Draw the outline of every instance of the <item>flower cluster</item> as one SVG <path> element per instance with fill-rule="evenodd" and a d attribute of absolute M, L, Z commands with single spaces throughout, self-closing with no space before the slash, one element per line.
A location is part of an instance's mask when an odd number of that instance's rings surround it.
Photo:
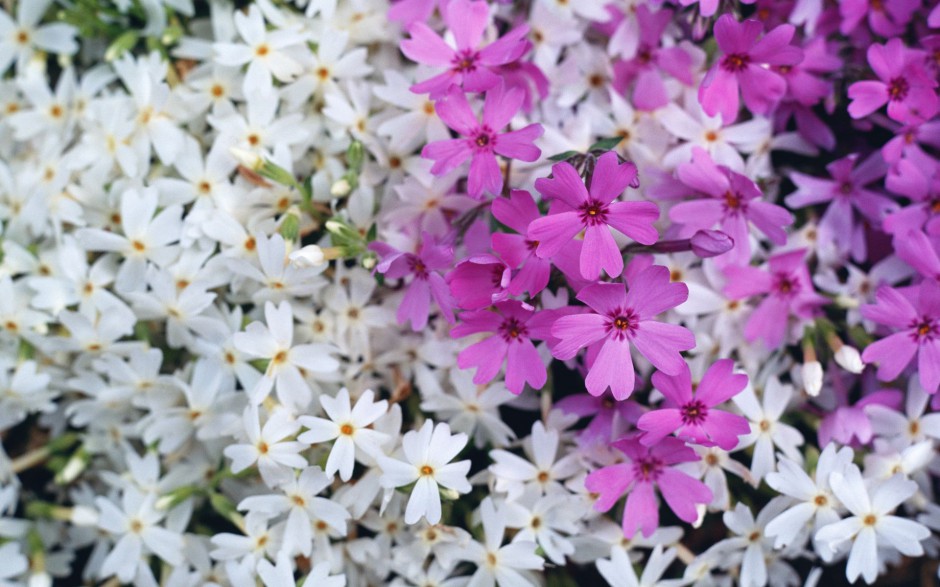
<path fill-rule="evenodd" d="M 339 586 L 741 585 L 782 587 L 879 580 L 898 585 L 934 573 L 939 550 L 940 402 L 940 7 L 918 0 L 876 1 L 496 0 L 212 0 L 29 0 L 0 9 L 0 585 Z"/>

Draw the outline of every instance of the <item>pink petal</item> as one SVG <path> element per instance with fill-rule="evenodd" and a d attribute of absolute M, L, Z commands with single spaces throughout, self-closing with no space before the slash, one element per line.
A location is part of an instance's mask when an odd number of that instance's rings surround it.
<path fill-rule="evenodd" d="M 675 375 L 667 375 L 666 373 L 659 371 L 653 374 L 652 381 L 656 389 L 660 391 L 670 403 L 671 405 L 680 406 L 691 401 L 693 396 L 692 392 L 691 375 L 690 370 L 687 365 Z"/>
<path fill-rule="evenodd" d="M 547 381 L 547 370 L 532 341 L 527 339 L 509 344 L 505 381 L 508 390 L 517 395 L 523 391 L 525 381 L 534 389 L 541 389 Z"/>
<path fill-rule="evenodd" d="M 457 359 L 458 366 L 462 369 L 478 367 L 472 382 L 478 385 L 487 383 L 495 377 L 500 369 L 507 352 L 507 344 L 500 335 L 494 335 L 470 346 L 459 353 Z"/>
<path fill-rule="evenodd" d="M 767 349 L 771 350 L 778 348 L 786 336 L 789 313 L 789 308 L 787 302 L 775 296 L 769 296 L 763 300 L 757 308 L 753 311 L 746 324 L 744 332 L 746 340 L 753 342 L 759 339 L 763 339 Z"/>
<path fill-rule="evenodd" d="M 868 115 L 877 110 L 887 103 L 889 98 L 886 85 L 878 81 L 860 81 L 851 85 L 848 89 L 848 97 L 852 100 L 847 109 L 851 117 L 858 119 Z"/>
<path fill-rule="evenodd" d="M 481 152 L 473 155 L 468 175 L 468 195 L 479 200 L 485 192 L 497 196 L 502 190 L 503 178 L 500 168 L 495 156 L 490 153 Z"/>
<path fill-rule="evenodd" d="M 917 343 L 913 340 L 910 332 L 905 331 L 896 333 L 875 342 L 867 346 L 862 353 L 862 360 L 867 363 L 879 363 L 877 375 L 881 381 L 890 381 L 898 377 L 914 356 L 918 349 Z"/>
<path fill-rule="evenodd" d="M 678 325 L 662 323 L 647 320 L 640 323 L 634 336 L 633 343 L 639 352 L 657 368 L 673 376 L 677 374 L 687 365 L 679 352 L 689 350 L 695 346 L 695 338 L 691 331 Z"/>
<path fill-rule="evenodd" d="M 646 432 L 639 440 L 645 445 L 650 446 L 656 444 L 664 438 L 678 429 L 682 424 L 682 419 L 680 410 L 676 409 L 658 409 L 646 413 L 641 416 L 637 423 L 638 428 Z"/>
<path fill-rule="evenodd" d="M 709 407 L 720 404 L 732 398 L 746 387 L 748 380 L 747 374 L 733 374 L 734 361 L 730 359 L 721 359 L 712 364 L 702 378 L 696 390 L 696 398 Z"/>
<path fill-rule="evenodd" d="M 580 176 L 572 165 L 566 162 L 562 162 L 552 165 L 552 179 L 540 178 L 535 181 L 535 188 L 545 197 L 562 201 L 570 207 L 575 209 L 588 200 L 588 192 Z"/>
<path fill-rule="evenodd" d="M 930 394 L 936 393 L 940 384 L 940 339 L 935 339 L 921 343 L 919 351 L 919 378 L 921 385 L 926 392 Z"/>
<path fill-rule="evenodd" d="M 530 222 L 541 216 L 537 206 L 531 194 L 525 190 L 516 189 L 511 191 L 509 198 L 499 198 L 493 201 L 491 210 L 495 218 L 503 224 L 524 235 Z"/>
<path fill-rule="evenodd" d="M 751 65 L 741 73 L 739 79 L 741 92 L 744 103 L 755 114 L 768 114 L 784 95 L 786 91 L 786 81 L 777 73 L 759 66 Z"/>
<path fill-rule="evenodd" d="M 578 315 L 564 316 L 558 319 L 551 328 L 551 335 L 562 340 L 552 349 L 554 356 L 562 360 L 570 359 L 576 354 L 578 350 L 606 337 L 606 319 L 602 316 L 595 314 L 580 314 Z"/>
<path fill-rule="evenodd" d="M 479 61 L 486 65 L 492 66 L 501 65 L 515 61 L 524 54 L 528 47 L 526 37 L 530 28 L 526 25 L 520 25 L 506 33 L 501 37 L 481 50 L 479 53 Z"/>
<path fill-rule="evenodd" d="M 584 481 L 585 488 L 590 492 L 600 495 L 594 505 L 595 510 L 603 512 L 607 511 L 620 499 L 634 479 L 631 464 L 620 464 L 603 467 L 587 475 Z"/>
<path fill-rule="evenodd" d="M 608 208 L 607 223 L 625 235 L 642 244 L 647 245 L 654 244 L 658 239 L 659 235 L 654 225 L 659 216 L 659 209 L 657 205 L 651 202 L 615 202 Z"/>
<path fill-rule="evenodd" d="M 427 280 L 415 279 L 408 287 L 397 311 L 396 317 L 399 324 L 403 324 L 410 319 L 412 329 L 416 332 L 423 330 L 427 323 L 430 304 L 430 288 Z"/>
<path fill-rule="evenodd" d="M 636 534 L 637 530 L 641 530 L 644 537 L 650 537 L 659 526 L 659 506 L 656 499 L 652 483 L 648 482 L 638 482 L 628 496 L 623 515 L 622 526 L 624 537 L 631 538 Z"/>
<path fill-rule="evenodd" d="M 465 136 L 475 134 L 480 125 L 463 92 L 455 87 L 451 87 L 445 98 L 435 102 L 435 110 L 441 119 L 452 129 Z"/>
<path fill-rule="evenodd" d="M 431 169 L 432 174 L 438 176 L 444 175 L 455 169 L 463 163 L 470 155 L 471 151 L 470 147 L 465 139 L 445 139 L 447 140 L 436 141 L 425 145 L 421 152 L 422 158 L 434 160 L 435 162 Z"/>
<path fill-rule="evenodd" d="M 619 164 L 619 158 L 616 152 L 610 151 L 598 157 L 591 183 L 590 194 L 596 199 L 606 204 L 611 202 L 619 196 L 637 177 L 637 167 L 632 163 Z"/>
<path fill-rule="evenodd" d="M 710 503 L 713 497 L 711 490 L 703 483 L 683 473 L 671 468 L 665 468 L 659 478 L 658 485 L 663 497 L 676 516 L 688 523 L 694 522 L 698 516 L 695 504 L 705 504 Z"/>
<path fill-rule="evenodd" d="M 533 142 L 543 134 L 544 130 L 541 124 L 533 123 L 519 130 L 498 134 L 494 143 L 494 151 L 503 156 L 527 162 L 536 161 L 541 155 L 541 151 Z"/>
<path fill-rule="evenodd" d="M 731 450 L 738 444 L 740 436 L 747 435 L 750 431 L 750 425 L 747 419 L 741 416 L 720 410 L 710 410 L 706 419 L 702 424 L 703 428 L 718 447 L 727 451 Z"/>
<path fill-rule="evenodd" d="M 688 186 L 703 193 L 716 197 L 723 197 L 730 189 L 728 177 L 718 168 L 706 150 L 696 146 L 693 150 L 692 161 L 679 165 L 677 172 L 679 179 Z"/>
<path fill-rule="evenodd" d="M 665 266 L 655 265 L 645 269 L 630 280 L 629 289 L 626 296 L 626 306 L 633 309 L 639 316 L 641 320 L 646 320 L 683 303 L 688 300 L 688 287 L 683 283 L 670 283 L 670 271 Z"/>
<path fill-rule="evenodd" d="M 455 54 L 454 50 L 448 45 L 429 27 L 423 23 L 414 23 L 409 30 L 411 38 L 401 41 L 401 50 L 412 61 L 438 67 L 449 65 Z"/>
<path fill-rule="evenodd" d="M 881 286 L 876 292 L 876 305 L 865 305 L 861 307 L 860 312 L 864 318 L 882 324 L 899 328 L 904 328 L 917 319 L 918 313 L 909 300 L 896 289 L 886 286 Z"/>
<path fill-rule="evenodd" d="M 730 124 L 737 118 L 739 107 L 739 95 L 738 80 L 736 75 L 723 69 L 719 66 L 715 66 L 709 73 L 699 88 L 698 99 L 704 111 L 710 116 L 721 114 L 724 124 Z"/>
<path fill-rule="evenodd" d="M 581 276 L 589 280 L 596 280 L 601 269 L 605 270 L 609 276 L 614 277 L 619 276 L 623 270 L 623 259 L 622 254 L 613 237 L 608 226 L 604 225 L 593 225 L 586 228 L 580 260 Z"/>
<path fill-rule="evenodd" d="M 746 20 L 740 23 L 730 14 L 723 14 L 714 25 L 714 34 L 718 45 L 723 53 L 748 53 L 754 45 L 764 26 L 757 20 Z"/>
<path fill-rule="evenodd" d="M 802 51 L 795 47 L 791 48 L 800 51 L 795 55 L 790 51 L 791 47 L 788 47 L 795 32 L 794 25 L 784 24 L 776 27 L 765 35 L 750 51 L 750 56 L 755 63 L 778 65 L 794 65 L 802 61 Z"/>
<path fill-rule="evenodd" d="M 627 296 L 625 288 L 622 284 L 616 283 L 596 283 L 582 289 L 577 295 L 577 299 L 583 302 L 600 314 L 611 314 L 622 311 L 626 307 Z"/>
<path fill-rule="evenodd" d="M 486 2 L 481 1 L 473 2 L 465 0 L 453 0 L 447 5 L 446 18 L 447 25 L 454 35 L 458 50 L 476 48 L 479 44 L 486 27 L 489 22 L 489 12 Z"/>
<path fill-rule="evenodd" d="M 527 237 L 531 240 L 539 243 L 536 249 L 536 254 L 541 258 L 553 257 L 582 230 L 583 224 L 576 212 L 562 212 L 537 219 L 530 224 L 527 231 Z"/>
<path fill-rule="evenodd" d="M 609 339 L 603 343 L 593 364 L 589 370 L 585 382 L 586 388 L 591 395 L 600 396 L 609 386 L 615 399 L 620 400 L 626 399 L 633 392 L 635 379 L 629 343 L 626 339 L 622 340 Z"/>

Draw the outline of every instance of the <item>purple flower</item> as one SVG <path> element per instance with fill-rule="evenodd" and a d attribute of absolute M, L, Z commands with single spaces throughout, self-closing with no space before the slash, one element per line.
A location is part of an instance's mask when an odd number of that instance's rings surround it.
<path fill-rule="evenodd" d="M 721 259 L 729 264 L 746 264 L 751 258 L 749 221 L 758 227 L 773 243 L 781 245 L 786 243 L 786 234 L 783 228 L 793 222 L 792 215 L 782 207 L 760 200 L 763 195 L 759 187 L 750 179 L 723 166 L 717 166 L 705 150 L 696 146 L 691 162 L 680 165 L 677 170 L 679 179 L 686 185 L 711 197 L 676 204 L 669 212 L 670 219 L 687 227 L 687 232 L 703 229 L 710 229 L 716 224 L 733 239 L 734 248 Z"/>
<path fill-rule="evenodd" d="M 900 122 L 909 122 L 922 118 L 929 112 L 936 112 L 938 98 L 934 89 L 937 85 L 936 80 L 931 77 L 924 66 L 924 55 L 922 51 L 908 49 L 899 38 L 893 38 L 884 45 L 874 44 L 869 47 L 867 54 L 869 64 L 880 80 L 857 81 L 848 88 L 848 96 L 852 101 L 848 106 L 848 112 L 854 118 L 863 118 L 888 103 L 888 114 L 891 118 Z"/>
<path fill-rule="evenodd" d="M 749 20 L 739 23 L 728 13 L 719 18 L 714 27 L 716 41 L 723 54 L 720 60 L 708 71 L 699 89 L 698 99 L 709 117 L 720 113 L 725 124 L 729 124 L 737 118 L 739 106 L 739 88 L 746 106 L 755 114 L 767 114 L 786 92 L 786 82 L 779 74 L 767 69 L 763 65 L 781 66 L 794 65 L 802 62 L 803 54 L 800 48 L 789 45 L 795 28 L 788 24 L 779 26 L 768 33 L 758 42 L 757 38 L 764 27 L 759 21 Z"/>
<path fill-rule="evenodd" d="M 497 302 L 507 299 L 509 295 L 508 288 L 511 278 L 511 268 L 498 258 L 489 254 L 477 254 L 461 260 L 454 269 L 447 274 L 446 280 L 452 294 L 461 308 L 469 310 L 483 309 Z"/>
<path fill-rule="evenodd" d="M 588 286 L 581 290 L 577 297 L 594 311 L 558 318 L 551 330 L 552 335 L 562 340 L 553 348 L 553 355 L 562 360 L 571 359 L 578 350 L 590 345 L 598 345 L 597 354 L 585 380 L 587 390 L 593 395 L 601 395 L 609 386 L 616 399 L 623 400 L 634 390 L 635 376 L 630 350 L 630 343 L 658 369 L 674 376 L 686 366 L 680 352 L 694 348 L 695 336 L 686 328 L 653 320 L 655 316 L 686 301 L 688 297 L 688 287 L 682 283 L 670 283 L 669 270 L 662 266 L 652 266 L 641 271 L 630 282 L 629 291 L 620 283 L 599 283 Z"/>
<path fill-rule="evenodd" d="M 468 92 L 484 92 L 498 85 L 501 77 L 492 68 L 517 60 L 532 46 L 526 39 L 528 27 L 524 25 L 514 28 L 494 42 L 481 49 L 478 47 L 490 19 L 487 3 L 482 1 L 452 0 L 447 5 L 444 18 L 456 42 L 456 49 L 449 45 L 429 27 L 422 22 L 414 22 L 409 29 L 410 38 L 401 42 L 401 50 L 410 60 L 435 67 L 447 67 L 446 71 L 413 86 L 411 90 L 416 93 L 429 92 L 432 99 L 440 98 L 453 86 L 461 87 Z M 418 18 L 426 9 L 426 5 L 419 11 L 402 11 L 402 19 Z"/>
<path fill-rule="evenodd" d="M 708 370 L 693 393 L 690 370 L 687 366 L 675 376 L 669 376 L 661 372 L 655 373 L 652 378 L 655 388 L 665 396 L 667 407 L 649 412 L 640 417 L 636 427 L 646 432 L 640 439 L 643 444 L 650 446 L 658 443 L 665 437 L 674 432 L 679 439 L 695 443 L 706 447 L 717 446 L 727 451 L 733 449 L 738 443 L 738 437 L 750 433 L 750 425 L 747 419 L 741 416 L 712 408 L 735 396 L 746 387 L 748 380 L 746 375 L 733 373 L 733 360 L 723 359 L 715 362 Z"/>
<path fill-rule="evenodd" d="M 861 313 L 865 319 L 897 329 L 894 333 L 867 346 L 862 353 L 862 359 L 867 363 L 878 363 L 877 377 L 885 382 L 897 378 L 917 354 L 920 384 L 927 393 L 936 393 L 940 384 L 940 283 L 930 278 L 908 292 L 908 296 L 894 288 L 883 286 L 876 291 L 876 304 L 861 306 Z"/>
<path fill-rule="evenodd" d="M 444 279 L 438 271 L 450 267 L 454 254 L 452 247 L 436 244 L 432 236 L 424 232 L 422 236 L 422 243 L 417 254 L 401 252 L 385 243 L 375 242 L 369 246 L 382 257 L 382 261 L 376 266 L 376 271 L 391 279 L 400 279 L 411 275 L 413 279 L 407 288 L 396 315 L 399 325 L 410 320 L 412 329 L 417 332 L 423 329 L 427 324 L 431 297 L 437 303 L 445 319 L 450 323 L 454 322 L 454 301 Z"/>
<path fill-rule="evenodd" d="M 430 173 L 440 176 L 448 173 L 463 163 L 467 158 L 471 158 L 468 180 L 468 194 L 479 200 L 485 191 L 497 196 L 503 189 L 503 177 L 495 154 L 528 162 L 536 161 L 541 154 L 541 150 L 532 143 L 543 134 L 543 126 L 535 123 L 518 130 L 502 133 L 496 133 L 508 124 L 514 115 L 518 112 L 523 100 L 523 91 L 516 89 L 506 90 L 502 84 L 486 93 L 483 109 L 482 122 L 478 121 L 465 96 L 460 90 L 453 88 L 448 92 L 447 97 L 435 103 L 438 114 L 446 125 L 466 138 L 440 140 L 428 144 L 422 149 L 421 156 L 435 161 Z"/>
<path fill-rule="evenodd" d="M 456 364 L 462 369 L 477 368 L 473 381 L 477 385 L 489 383 L 499 372 L 505 360 L 506 365 L 505 376 L 506 387 L 514 394 L 520 394 L 527 382 L 533 389 L 540 389 L 547 381 L 547 370 L 533 343 L 532 339 L 545 339 L 550 337 L 550 326 L 554 318 L 550 311 L 537 313 L 516 300 L 509 300 L 495 304 L 497 312 L 482 310 L 461 313 L 460 324 L 453 328 L 451 335 L 457 338 L 488 331 L 495 334 L 468 347 L 459 353 Z"/>
<path fill-rule="evenodd" d="M 790 315 L 800 318 L 812 318 L 818 312 L 818 308 L 827 303 L 826 298 L 815 293 L 809 273 L 804 261 L 806 249 L 799 249 L 771 256 L 768 261 L 769 271 L 747 266 L 732 266 L 723 270 L 729 281 L 723 291 L 729 298 L 735 300 L 757 295 L 766 294 L 765 298 L 752 313 L 745 327 L 744 334 L 746 339 L 751 342 L 762 338 L 768 349 L 778 348 L 785 338 Z"/>
<path fill-rule="evenodd" d="M 536 180 L 535 187 L 544 196 L 553 200 L 550 215 L 531 222 L 527 232 L 528 239 L 538 242 L 536 253 L 541 258 L 553 257 L 579 233 L 584 230 L 584 241 L 580 259 L 581 276 L 594 281 L 602 268 L 612 277 L 619 276 L 623 269 L 623 257 L 610 231 L 610 227 L 645 245 L 656 243 L 658 234 L 653 224 L 659 215 L 659 208 L 653 202 L 613 202 L 629 186 L 636 186 L 637 174 L 636 166 L 631 163 L 618 164 L 618 155 L 614 152 L 608 152 L 598 157 L 589 191 L 571 163 L 563 162 L 552 165 L 552 179 L 542 178 Z"/>
<path fill-rule="evenodd" d="M 839 5 L 839 12 L 842 19 L 840 26 L 840 32 L 844 35 L 848 35 L 858 30 L 861 21 L 867 18 L 869 26 L 877 34 L 886 37 L 891 37 L 902 34 L 913 15 L 921 5 L 920 0 L 840 0 Z"/>
<path fill-rule="evenodd" d="M 541 216 L 539 211 L 530 193 L 524 190 L 512 190 L 509 198 L 498 198 L 493 201 L 491 210 L 496 219 L 520 234 L 514 234 L 498 232 L 492 234 L 492 247 L 506 262 L 511 268 L 520 268 L 509 284 L 509 295 L 518 296 L 527 291 L 530 296 L 535 296 L 545 288 L 548 283 L 552 266 L 549 260 L 538 257 L 534 252 L 538 243 L 528 239 L 524 236 L 530 223 Z"/>
<path fill-rule="evenodd" d="M 796 172 L 789 174 L 798 189 L 784 200 L 790 208 L 800 208 L 811 205 L 830 202 L 819 222 L 819 239 L 821 243 L 833 243 L 841 254 L 850 254 L 858 261 L 864 261 L 867 256 L 865 237 L 865 221 L 879 227 L 885 215 L 897 210 L 898 206 L 892 199 L 864 187 L 885 175 L 887 167 L 879 152 L 875 152 L 872 156 L 858 164 L 858 154 L 854 154 L 831 163 L 826 167 L 832 179 L 818 178 Z M 856 220 L 855 210 L 863 217 L 864 221 Z"/>
<path fill-rule="evenodd" d="M 592 418 L 578 434 L 579 443 L 583 445 L 603 444 L 605 446 L 615 439 L 623 435 L 628 425 L 632 427 L 645 410 L 636 402 L 631 400 L 617 401 L 608 391 L 598 396 L 582 393 L 567 396 L 554 403 L 556 408 L 566 413 L 576 415 L 580 418 Z"/>
<path fill-rule="evenodd" d="M 604 467 L 589 474 L 585 479 L 585 486 L 588 491 L 599 494 L 595 509 L 602 512 L 609 511 L 624 493 L 629 493 L 623 515 L 622 524 L 624 536 L 630 538 L 640 529 L 644 537 L 649 537 L 659 525 L 659 506 L 656 499 L 654 488 L 658 486 L 660 493 L 677 517 L 688 523 L 694 522 L 698 517 L 696 505 L 711 503 L 713 494 L 705 484 L 674 467 L 676 464 L 699 461 L 698 455 L 681 441 L 674 438 L 665 438 L 657 445 L 650 447 L 645 446 L 635 437 L 629 437 L 612 444 L 626 456 L 626 462 Z"/>

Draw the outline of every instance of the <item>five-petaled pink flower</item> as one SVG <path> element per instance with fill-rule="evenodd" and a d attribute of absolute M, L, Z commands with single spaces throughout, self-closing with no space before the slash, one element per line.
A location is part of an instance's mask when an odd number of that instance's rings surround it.
<path fill-rule="evenodd" d="M 412 329 L 417 332 L 423 330 L 428 321 L 431 297 L 437 303 L 445 319 L 450 323 L 454 322 L 453 310 L 455 303 L 443 276 L 437 271 L 450 267 L 454 254 L 452 247 L 435 243 L 433 237 L 427 233 L 423 233 L 421 245 L 417 254 L 399 251 L 387 244 L 375 241 L 369 247 L 382 256 L 382 260 L 376 267 L 376 271 L 391 279 L 400 279 L 412 274 L 413 278 L 407 288 L 398 309 L 396 317 L 400 325 L 410 320 Z"/>
<path fill-rule="evenodd" d="M 551 334 L 561 340 L 552 350 L 556 357 L 564 360 L 572 358 L 580 348 L 594 345 L 590 354 L 594 359 L 585 381 L 587 390 L 593 395 L 601 395 L 609 386 L 616 399 L 621 400 L 629 396 L 634 389 L 635 375 L 630 350 L 630 343 L 658 369 L 672 375 L 678 374 L 686 365 L 680 353 L 695 346 L 694 334 L 682 326 L 654 321 L 655 316 L 686 301 L 688 297 L 688 287 L 682 283 L 670 283 L 669 270 L 662 266 L 651 266 L 638 273 L 630 282 L 629 292 L 621 283 L 597 283 L 583 288 L 576 298 L 588 305 L 592 311 L 559 318 L 552 327 Z"/>
<path fill-rule="evenodd" d="M 695 443 L 705 447 L 717 446 L 726 451 L 734 448 L 738 442 L 738 437 L 750 433 L 750 426 L 747 419 L 741 416 L 712 408 L 734 397 L 746 387 L 748 379 L 745 374 L 733 374 L 733 360 L 723 359 L 714 363 L 706 372 L 699 384 L 693 392 L 690 369 L 686 366 L 674 377 L 661 372 L 655 373 L 652 378 L 653 384 L 666 398 L 666 407 L 648 412 L 640 417 L 636 427 L 646 432 L 640 439 L 643 444 L 650 446 L 658 443 L 665 437 L 674 432 L 679 439 Z"/>
<path fill-rule="evenodd" d="M 649 537 L 659 525 L 659 506 L 656 500 L 654 486 L 658 486 L 660 493 L 674 513 L 685 522 L 692 523 L 698 518 L 696 505 L 710 503 L 713 497 L 711 490 L 702 482 L 675 468 L 676 464 L 699 461 L 699 457 L 692 449 L 676 438 L 667 437 L 655 446 L 647 447 L 635 437 L 627 437 L 612 444 L 627 456 L 626 462 L 604 467 L 589 474 L 585 480 L 585 489 L 599 495 L 595 509 L 606 513 L 625 493 L 629 493 L 623 515 L 622 525 L 625 538 L 633 537 L 639 529 L 645 537 Z"/>
<path fill-rule="evenodd" d="M 565 161 L 552 166 L 552 179 L 542 178 L 536 180 L 535 187 L 544 196 L 553 200 L 550 215 L 531 222 L 527 232 L 528 239 L 538 242 L 536 253 L 539 257 L 546 258 L 554 256 L 580 232 L 584 230 L 584 241 L 580 257 L 580 267 L 582 278 L 596 280 L 602 268 L 612 277 L 619 276 L 623 269 L 623 256 L 610 231 L 612 227 L 641 244 L 648 245 L 655 243 L 659 235 L 653 224 L 660 214 L 657 205 L 651 202 L 613 202 L 629 186 L 637 187 L 637 168 L 631 163 L 618 164 L 618 154 L 609 151 L 598 158 L 588 189 L 573 166 Z"/>
<path fill-rule="evenodd" d="M 510 295 L 518 296 L 527 291 L 530 296 L 535 296 L 545 288 L 549 281 L 552 265 L 550 260 L 538 257 L 535 253 L 537 242 L 527 239 L 525 235 L 529 224 L 541 215 L 530 193 L 524 190 L 512 190 L 509 198 L 497 198 L 492 203 L 491 210 L 494 217 L 503 224 L 517 231 L 519 234 L 496 232 L 492 234 L 492 247 L 509 266 L 518 270 L 510 282 L 508 290 Z"/>
<path fill-rule="evenodd" d="M 792 25 L 786 24 L 778 26 L 768 33 L 760 41 L 756 40 L 763 29 L 763 24 L 755 20 L 746 20 L 740 23 L 730 14 L 725 14 L 719 18 L 714 27 L 715 39 L 723 54 L 719 61 L 707 73 L 700 86 L 698 96 L 704 110 L 710 117 L 720 113 L 725 124 L 729 124 L 737 118 L 739 106 L 739 88 L 745 104 L 754 114 L 767 114 L 786 93 L 786 81 L 778 74 L 762 65 L 782 66 L 793 65 L 802 62 L 803 54 L 800 48 L 789 44 L 795 30 Z"/>
<path fill-rule="evenodd" d="M 452 0 L 447 5 L 444 18 L 456 42 L 456 49 L 449 45 L 429 27 L 422 22 L 414 22 L 409 29 L 410 39 L 402 41 L 401 50 L 411 60 L 431 66 L 448 68 L 445 72 L 414 85 L 411 90 L 416 93 L 430 93 L 431 100 L 443 96 L 451 86 L 461 87 L 468 92 L 484 92 L 500 84 L 500 76 L 491 69 L 518 60 L 532 45 L 526 38 L 529 26 L 521 25 L 511 30 L 494 42 L 482 48 L 478 47 L 490 19 L 487 3 L 482 1 Z"/>
<path fill-rule="evenodd" d="M 912 122 L 935 112 L 938 100 L 935 90 L 937 82 L 928 72 L 924 64 L 925 56 L 923 51 L 907 49 L 899 38 L 893 38 L 884 45 L 873 44 L 869 47 L 867 55 L 869 64 L 879 79 L 860 81 L 851 85 L 848 90 L 848 96 L 852 101 L 848 106 L 848 112 L 854 118 L 864 117 L 887 104 L 889 117 L 901 122 Z"/>
<path fill-rule="evenodd" d="M 502 83 L 486 93 L 481 123 L 477 118 L 463 92 L 456 88 L 451 88 L 446 97 L 435 104 L 438 114 L 447 126 L 461 134 L 464 138 L 440 140 L 428 144 L 422 149 L 421 156 L 435 161 L 430 173 L 440 176 L 448 173 L 463 163 L 467 158 L 471 158 L 467 189 L 470 196 L 481 200 L 484 192 L 499 196 L 503 186 L 503 177 L 495 154 L 528 162 L 536 161 L 542 153 L 533 143 L 544 131 L 540 124 L 534 123 L 518 130 L 501 133 L 496 132 L 507 125 L 520 108 L 524 97 L 520 89 L 506 90 Z"/>
<path fill-rule="evenodd" d="M 878 362 L 878 378 L 887 381 L 896 379 L 917 353 L 920 384 L 930 394 L 936 393 L 940 384 L 940 285 L 936 280 L 926 279 L 907 293 L 884 285 L 876 291 L 876 304 L 862 306 L 861 313 L 866 319 L 898 329 L 898 331 L 869 345 L 862 353 L 862 358 L 866 363 Z"/>
<path fill-rule="evenodd" d="M 527 382 L 533 389 L 540 389 L 547 380 L 546 368 L 533 343 L 532 339 L 545 339 L 550 337 L 550 326 L 555 317 L 549 312 L 535 312 L 514 299 L 495 304 L 498 313 L 487 310 L 465 312 L 460 315 L 460 323 L 451 331 L 452 337 L 464 337 L 476 333 L 491 332 L 495 334 L 470 346 L 459 353 L 457 363 L 460 368 L 465 369 L 473 367 L 477 369 L 473 382 L 478 385 L 487 383 L 497 375 L 505 359 L 506 365 L 505 384 L 513 394 L 520 394 Z"/>

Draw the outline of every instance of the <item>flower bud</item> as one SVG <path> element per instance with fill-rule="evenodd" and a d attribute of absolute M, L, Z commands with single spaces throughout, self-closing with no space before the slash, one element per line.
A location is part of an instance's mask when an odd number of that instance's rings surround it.
<path fill-rule="evenodd" d="M 849 372 L 857 374 L 861 373 L 864 369 L 864 364 L 857 349 L 851 346 L 843 344 L 835 353 L 834 356 L 836 363 Z"/>
<path fill-rule="evenodd" d="M 330 191 L 331 195 L 338 197 L 342 197 L 348 195 L 352 189 L 349 181 L 345 178 L 341 178 L 332 184 Z"/>
<path fill-rule="evenodd" d="M 307 245 L 298 250 L 292 252 L 289 256 L 289 260 L 295 267 L 302 268 L 318 267 L 325 263 L 326 259 L 322 248 L 316 245 Z"/>
<path fill-rule="evenodd" d="M 93 508 L 86 506 L 77 505 L 71 508 L 70 517 L 71 523 L 77 526 L 84 526 L 89 527 L 97 525 L 99 516 L 97 511 Z"/>
<path fill-rule="evenodd" d="M 822 365 L 817 361 L 808 361 L 802 364 L 801 373 L 804 388 L 809 395 L 814 396 L 818 396 L 821 390 L 823 382 L 823 372 Z"/>
<path fill-rule="evenodd" d="M 699 230 L 690 239 L 692 251 L 697 256 L 701 258 L 708 258 L 721 255 L 731 250 L 734 246 L 734 241 L 730 236 L 723 232 L 716 230 Z"/>
<path fill-rule="evenodd" d="M 239 164 L 252 170 L 257 171 L 263 166 L 264 162 L 262 158 L 257 154 L 253 152 L 233 147 L 230 149 L 230 153 L 236 160 Z"/>

